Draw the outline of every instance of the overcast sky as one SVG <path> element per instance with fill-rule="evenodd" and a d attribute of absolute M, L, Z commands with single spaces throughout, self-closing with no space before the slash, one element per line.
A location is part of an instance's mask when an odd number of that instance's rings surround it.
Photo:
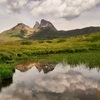
<path fill-rule="evenodd" d="M 41 19 L 45 19 L 51 21 L 58 30 L 68 30 L 72 29 L 85 27 L 90 26 L 100 26 L 100 0 L 0 0 L 0 32 L 1 32 L 10 28 L 14 26 L 19 23 L 23 23 L 30 26 L 31 27 L 33 27 L 36 21 L 40 21 Z"/>

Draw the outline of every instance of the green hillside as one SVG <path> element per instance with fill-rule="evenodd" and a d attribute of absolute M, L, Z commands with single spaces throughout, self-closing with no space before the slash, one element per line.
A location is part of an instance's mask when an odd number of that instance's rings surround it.
<path fill-rule="evenodd" d="M 17 24 L 15 27 L 14 27 L 1 33 L 0 35 L 0 39 L 1 43 L 3 41 L 11 41 L 22 40 L 27 39 L 30 34 L 32 34 L 34 30 L 28 26 L 22 23 Z"/>
<path fill-rule="evenodd" d="M 9 30 L 4 32 L 1 34 L 0 35 L 0 41 L 9 41 L 22 40 L 23 35 L 20 34 L 20 30 L 17 29 L 17 30 L 12 31 L 14 30 Z"/>

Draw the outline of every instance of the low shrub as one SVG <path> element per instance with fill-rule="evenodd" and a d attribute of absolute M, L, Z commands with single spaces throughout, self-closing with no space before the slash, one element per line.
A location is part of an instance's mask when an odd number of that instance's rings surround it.
<path fill-rule="evenodd" d="M 44 41 L 42 40 L 37 41 L 40 43 L 44 43 Z"/>
<path fill-rule="evenodd" d="M 30 41 L 24 41 L 20 43 L 23 45 L 31 45 L 33 43 Z"/>
<path fill-rule="evenodd" d="M 9 69 L 3 69 L 5 70 L 0 70 L 0 75 L 2 80 L 8 79 L 12 77 L 13 73 L 13 71 Z"/>
<path fill-rule="evenodd" d="M 12 78 L 13 74 L 15 70 L 15 68 L 9 64 L 0 64 L 0 82 L 3 80 L 7 79 Z"/>
<path fill-rule="evenodd" d="M 45 41 L 48 43 L 52 43 L 53 42 L 49 40 Z"/>
<path fill-rule="evenodd" d="M 56 42 L 59 43 L 67 41 L 66 40 L 62 38 L 63 39 L 60 39 Z"/>

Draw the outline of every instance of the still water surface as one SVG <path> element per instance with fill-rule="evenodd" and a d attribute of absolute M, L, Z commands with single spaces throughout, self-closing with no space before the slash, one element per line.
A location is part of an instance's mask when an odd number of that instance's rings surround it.
<path fill-rule="evenodd" d="M 95 68 L 91 69 L 88 68 L 84 65 L 77 66 L 75 67 L 71 67 L 70 65 L 64 64 L 58 63 L 60 64 L 52 65 L 54 66 L 47 68 L 49 67 L 45 65 L 43 68 L 33 66 L 32 68 L 24 72 L 22 72 L 16 69 L 15 74 L 14 72 L 12 83 L 9 84 L 11 85 L 3 86 L 1 87 L 0 98 L 0 100 L 99 100 L 100 98 L 100 91 L 99 93 L 100 87 L 100 74 L 99 69 Z"/>

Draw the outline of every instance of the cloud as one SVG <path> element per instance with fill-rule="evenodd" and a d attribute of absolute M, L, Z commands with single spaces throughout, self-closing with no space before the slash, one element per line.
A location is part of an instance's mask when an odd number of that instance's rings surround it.
<path fill-rule="evenodd" d="M 49 16 L 57 18 L 61 17 L 59 18 L 72 19 L 79 16 L 85 11 L 89 10 L 95 7 L 96 5 L 96 4 L 100 3 L 100 0 L 99 1 L 97 0 L 34 0 L 36 1 L 32 0 L 28 5 L 29 8 L 31 12 L 34 16 Z"/>
<path fill-rule="evenodd" d="M 97 88 L 100 89 L 100 86 L 96 80 L 90 78 L 84 77 L 81 73 L 74 71 L 70 70 L 66 73 L 61 73 L 59 72 L 55 73 L 49 74 L 44 77 L 39 78 L 36 80 L 35 81 L 34 89 L 35 91 L 44 92 L 49 92 L 60 93 L 64 93 L 66 91 L 72 91 L 72 92 L 76 90 L 78 90 L 87 91 L 87 90 L 92 88 L 95 89 Z M 92 83 L 94 84 L 91 84 Z"/>
<path fill-rule="evenodd" d="M 7 12 L 10 13 L 14 13 L 12 12 L 16 13 L 20 13 L 20 12 L 24 7 L 25 4 L 27 4 L 27 0 L 7 0 Z"/>
<path fill-rule="evenodd" d="M 8 0 L 0 0 L 0 3 L 3 3 L 7 1 Z"/>
<path fill-rule="evenodd" d="M 100 3 L 100 0 L 0 0 L 0 4 L 3 3 L 5 4 L 5 8 L 7 13 L 21 13 L 22 10 L 23 12 L 26 8 L 30 14 L 31 13 L 34 16 L 46 17 L 50 16 L 48 17 L 59 18 L 72 19 L 77 17 L 81 15 L 84 11 L 90 10 L 96 6 L 96 5 Z"/>
<path fill-rule="evenodd" d="M 17 13 L 21 13 L 20 12 L 24 7 L 26 3 L 27 5 L 27 0 L 1 0 L 0 3 L 0 4 L 3 4 L 3 7 L 4 11 L 7 13 L 12 14 L 13 12 L 13 14 Z M 0 5 L 1 7 L 2 5 Z"/>

